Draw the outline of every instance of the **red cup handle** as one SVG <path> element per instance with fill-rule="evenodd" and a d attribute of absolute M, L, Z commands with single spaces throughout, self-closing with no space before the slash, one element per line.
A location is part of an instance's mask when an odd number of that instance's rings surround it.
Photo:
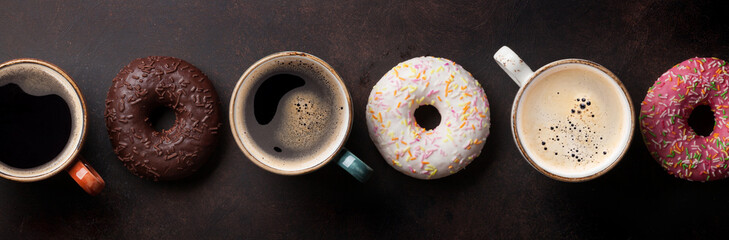
<path fill-rule="evenodd" d="M 72 167 L 67 170 L 69 174 L 79 185 L 82 188 L 89 194 L 93 196 L 101 192 L 105 185 L 104 180 L 100 176 L 92 167 L 87 164 L 85 159 L 81 156 L 77 156 L 76 159 L 77 160 Z"/>

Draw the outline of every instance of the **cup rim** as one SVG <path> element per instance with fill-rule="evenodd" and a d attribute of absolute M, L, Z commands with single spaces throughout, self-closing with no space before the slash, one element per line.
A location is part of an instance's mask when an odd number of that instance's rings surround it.
<path fill-rule="evenodd" d="M 257 61 L 247 69 L 239 79 L 233 89 L 229 106 L 229 121 L 232 134 L 238 146 L 247 158 L 256 165 L 270 172 L 282 175 L 298 175 L 312 172 L 324 166 L 337 156 L 341 151 L 350 134 L 353 120 L 352 100 L 344 82 L 336 71 L 327 63 L 321 59 L 311 54 L 298 51 L 282 51 L 265 56 Z M 244 100 L 237 101 L 239 93 L 246 79 L 260 66 L 272 60 L 283 57 L 288 57 L 290 56 L 299 56 L 313 61 L 321 65 L 330 73 L 334 76 L 334 78 L 343 91 L 349 111 L 347 120 L 348 122 L 344 136 L 337 144 L 336 151 L 334 151 L 322 161 L 317 163 L 312 166 L 305 168 L 293 170 L 286 170 L 272 167 L 266 164 L 252 155 L 244 145 L 243 140 L 236 123 L 236 119 L 244 117 L 236 110 L 242 108 L 237 106 L 244 103 Z"/>
<path fill-rule="evenodd" d="M 613 168 L 623 159 L 629 148 L 633 138 L 635 123 L 634 109 L 632 101 L 628 92 L 624 85 L 615 74 L 603 66 L 589 60 L 570 58 L 555 61 L 543 66 L 533 73 L 522 87 L 521 86 L 516 95 L 513 103 L 511 117 L 511 128 L 513 137 L 518 149 L 523 157 L 534 168 L 544 175 L 553 179 L 566 182 L 582 182 L 594 179 L 603 175 Z M 608 75 L 619 87 L 628 103 L 630 120 L 629 133 L 624 147 L 619 155 L 614 159 L 610 165 L 590 175 L 581 177 L 565 177 L 548 171 L 541 167 L 529 156 L 524 147 L 518 134 L 516 120 L 517 111 L 526 88 L 533 83 L 533 80 L 549 69 L 566 64 L 579 64 L 594 68 Z"/>
<path fill-rule="evenodd" d="M 80 131 L 80 135 L 76 142 L 67 143 L 64 148 L 74 144 L 72 152 L 69 153 L 66 158 L 57 160 L 55 160 L 64 162 L 55 167 L 43 172 L 37 174 L 24 176 L 20 175 L 16 175 L 0 170 L 0 176 L 14 181 L 25 182 L 31 182 L 43 180 L 55 175 L 69 167 L 75 161 L 77 156 L 80 152 L 85 141 L 87 132 L 88 115 L 86 103 L 80 90 L 74 80 L 63 70 L 59 67 L 49 62 L 43 60 L 31 58 L 18 58 L 0 64 L 0 71 L 7 67 L 18 64 L 34 64 L 49 68 L 61 75 L 63 79 L 72 87 L 75 93 L 74 96 L 78 99 L 81 106 L 82 116 Z M 73 119 L 73 113 L 71 113 L 72 117 Z M 61 153 L 60 154 L 55 157 L 59 157 Z"/>

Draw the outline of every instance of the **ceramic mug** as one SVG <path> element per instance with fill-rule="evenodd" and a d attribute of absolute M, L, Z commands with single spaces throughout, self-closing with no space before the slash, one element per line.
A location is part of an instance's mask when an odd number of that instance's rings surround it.
<path fill-rule="evenodd" d="M 352 123 L 352 104 L 350 96 L 342 80 L 332 67 L 322 60 L 308 53 L 288 51 L 277 53 L 264 57 L 248 68 L 236 84 L 231 98 L 229 115 L 232 133 L 241 150 L 253 163 L 271 172 L 284 175 L 297 175 L 315 171 L 334 159 L 338 159 L 337 164 L 361 182 L 366 182 L 373 170 L 343 146 L 349 135 Z"/>
<path fill-rule="evenodd" d="M 620 80 L 606 68 L 596 63 L 581 59 L 565 59 L 550 63 L 533 72 L 523 60 L 509 48 L 505 46 L 495 53 L 494 58 L 499 65 L 520 87 L 512 106 L 511 125 L 514 140 L 520 152 L 530 165 L 544 175 L 557 180 L 569 182 L 577 182 L 591 180 L 604 174 L 614 167 L 625 154 L 632 139 L 634 127 L 634 109 L 628 93 Z"/>
<path fill-rule="evenodd" d="M 87 128 L 87 110 L 82 94 L 71 77 L 58 67 L 50 63 L 35 59 L 17 59 L 0 64 L 0 86 L 11 84 L 17 84 L 25 93 L 35 96 L 41 96 L 54 94 L 60 96 L 68 106 L 70 113 L 70 134 L 64 147 L 55 157 L 40 165 L 28 168 L 20 168 L 9 165 L 0 161 L 0 176 L 12 180 L 22 182 L 31 182 L 45 179 L 65 170 L 88 194 L 96 195 L 104 188 L 105 182 L 92 167 L 90 167 L 79 153 L 84 142 Z M 50 117 L 47 121 L 54 121 Z M 45 146 L 37 146 L 41 148 Z"/>

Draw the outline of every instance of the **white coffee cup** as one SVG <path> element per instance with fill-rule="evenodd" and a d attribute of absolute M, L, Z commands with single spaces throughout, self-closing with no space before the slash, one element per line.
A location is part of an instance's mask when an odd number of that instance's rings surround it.
<path fill-rule="evenodd" d="M 625 154 L 632 139 L 634 127 L 634 109 L 628 93 L 620 80 L 611 72 L 599 64 L 584 59 L 565 59 L 550 63 L 533 72 L 521 58 L 505 45 L 495 53 L 494 58 L 499 65 L 520 87 L 512 107 L 511 126 L 515 142 L 520 152 L 530 165 L 543 174 L 558 181 L 577 182 L 591 180 L 604 174 L 614 167 Z"/>

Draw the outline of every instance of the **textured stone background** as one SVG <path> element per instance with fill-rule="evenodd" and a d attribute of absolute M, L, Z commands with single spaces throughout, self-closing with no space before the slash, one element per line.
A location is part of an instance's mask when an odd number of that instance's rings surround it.
<path fill-rule="evenodd" d="M 37 183 L 17 183 L 0 178 L 0 239 L 85 238 L 170 239 L 205 238 L 268 239 L 272 238 L 383 239 L 457 238 L 462 239 L 503 238 L 600 238 L 611 239 L 664 237 L 699 238 L 723 237 L 729 213 L 729 180 L 704 183 L 687 182 L 668 175 L 649 155 L 637 131 L 627 156 L 612 171 L 593 181 L 575 184 L 554 181 L 533 170 L 519 154 L 509 131 L 509 113 L 517 87 L 495 63 L 491 56 L 501 45 L 508 45 L 535 69 L 554 60 L 573 57 L 595 61 L 613 71 L 626 84 L 636 108 L 657 77 L 671 66 L 693 56 L 713 56 L 729 60 L 729 5 L 720 1 L 397 1 L 301 1 L 198 2 L 104 1 L 75 2 L 17 1 L 0 4 L 0 62 L 25 56 L 50 61 L 67 71 L 81 88 L 89 107 L 89 132 L 83 154 L 108 183 L 106 189 L 97 197 L 87 196 L 65 173 Z M 234 142 L 226 120 L 216 155 L 198 174 L 177 182 L 155 182 L 139 179 L 128 172 L 112 152 L 103 120 L 104 101 L 113 76 L 132 59 L 152 55 L 165 55 L 183 58 L 209 75 L 222 99 L 225 116 L 233 86 L 245 70 L 257 59 L 283 49 L 310 52 L 331 64 L 345 80 L 353 99 L 354 123 L 347 147 L 376 170 L 370 182 L 362 185 L 332 164 L 305 176 L 287 177 L 266 172 L 246 159 Z M 407 177 L 388 166 L 369 139 L 364 120 L 365 106 L 370 89 L 385 72 L 403 60 L 422 55 L 445 57 L 465 66 L 484 87 L 492 107 L 492 130 L 482 155 L 460 173 L 440 180 L 424 181 Z"/>

